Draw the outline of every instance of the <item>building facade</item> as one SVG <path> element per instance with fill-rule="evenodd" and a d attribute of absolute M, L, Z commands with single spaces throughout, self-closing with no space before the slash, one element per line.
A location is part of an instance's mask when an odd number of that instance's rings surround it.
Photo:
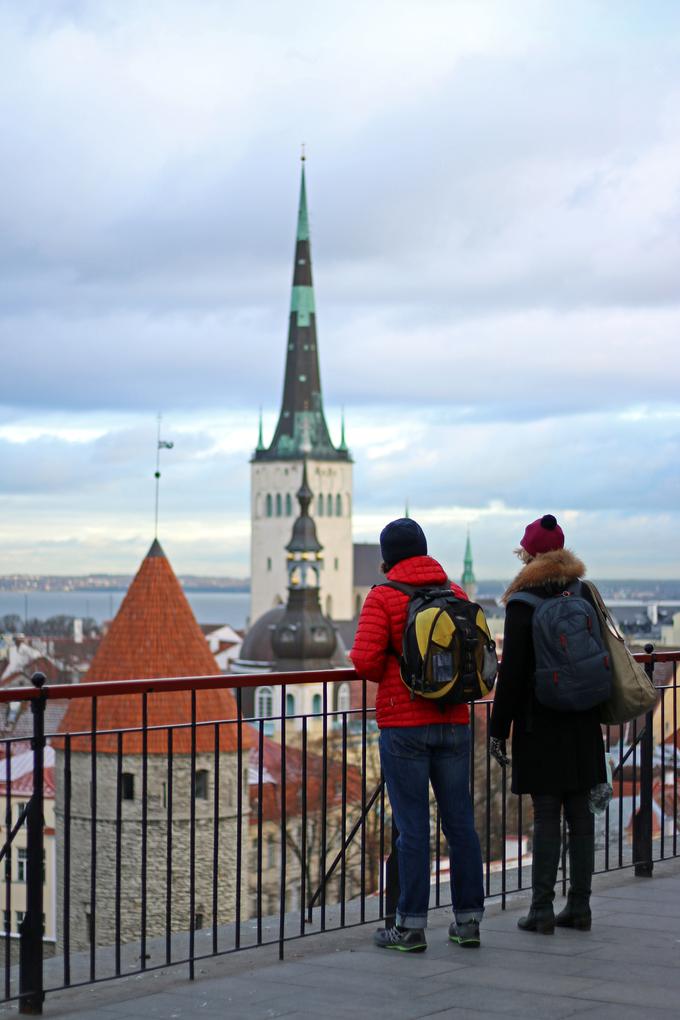
<path fill-rule="evenodd" d="M 320 542 L 324 548 L 325 566 L 321 581 L 321 603 L 323 611 L 337 620 L 349 620 L 353 615 L 352 497 L 352 459 L 345 443 L 343 422 L 341 441 L 337 447 L 332 442 L 324 414 L 319 363 L 304 164 L 303 160 L 282 405 L 273 439 L 267 447 L 264 443 L 261 423 L 257 447 L 251 461 L 251 624 L 269 610 L 286 601 L 288 580 L 281 550 L 286 546 L 295 512 L 295 495 L 302 482 L 303 458 L 307 461 L 309 483 L 316 497 L 310 511 L 316 522 Z"/>

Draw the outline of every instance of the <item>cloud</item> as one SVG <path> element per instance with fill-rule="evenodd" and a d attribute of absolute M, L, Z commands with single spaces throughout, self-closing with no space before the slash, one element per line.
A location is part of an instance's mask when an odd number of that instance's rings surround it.
<path fill-rule="evenodd" d="M 678 500 L 679 171 L 680 15 L 673 5 L 622 3 L 615 23 L 601 5 L 425 1 L 280 5 L 168 0 L 162 5 L 29 0 L 0 6 L 3 191 L 0 201 L 0 341 L 3 351 L 3 405 L 0 409 L 0 486 L 8 505 L 0 548 L 14 565 L 23 562 L 117 562 L 146 544 L 152 511 L 156 413 L 160 409 L 176 449 L 163 462 L 161 505 L 184 569 L 247 570 L 248 459 L 255 441 L 259 405 L 270 436 L 281 396 L 301 140 L 308 142 L 308 179 L 322 377 L 333 431 L 343 405 L 356 465 L 356 521 L 400 510 L 407 496 L 445 536 L 447 506 L 486 524 L 485 547 L 500 557 L 525 514 L 551 504 L 600 521 L 622 514 L 619 537 L 647 543 L 650 564 L 670 533 L 667 515 Z M 608 540 L 602 562 L 618 570 L 621 557 Z"/>

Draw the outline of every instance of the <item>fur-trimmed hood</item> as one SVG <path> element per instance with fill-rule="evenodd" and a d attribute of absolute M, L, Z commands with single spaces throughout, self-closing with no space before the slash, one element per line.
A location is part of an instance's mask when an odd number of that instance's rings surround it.
<path fill-rule="evenodd" d="M 527 564 L 523 568 L 510 584 L 502 597 L 501 602 L 506 603 L 509 597 L 516 592 L 525 588 L 538 587 L 550 584 L 567 585 L 584 576 L 586 571 L 585 564 L 568 549 L 560 549 L 538 555 Z"/>

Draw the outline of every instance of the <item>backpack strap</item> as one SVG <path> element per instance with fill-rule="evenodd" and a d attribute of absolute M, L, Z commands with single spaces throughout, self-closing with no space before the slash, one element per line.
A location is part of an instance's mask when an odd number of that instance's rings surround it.
<path fill-rule="evenodd" d="M 410 597 L 420 590 L 418 587 L 394 581 L 389 581 L 388 581 L 372 586 L 373 588 L 382 587 L 390 587 L 403 593 Z"/>
<path fill-rule="evenodd" d="M 513 602 L 520 602 L 525 603 L 533 607 L 534 609 L 541 605 L 546 600 L 538 596 L 522 591 L 512 594 L 508 599 L 506 605 L 508 605 Z"/>

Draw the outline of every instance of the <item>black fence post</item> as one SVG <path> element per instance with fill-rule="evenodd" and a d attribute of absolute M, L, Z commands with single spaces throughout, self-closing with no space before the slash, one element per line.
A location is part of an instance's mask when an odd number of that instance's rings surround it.
<path fill-rule="evenodd" d="M 633 849 L 635 865 L 635 876 L 640 877 L 653 877 L 653 835 L 652 831 L 653 809 L 653 709 L 646 714 L 644 733 L 641 740 L 640 763 L 640 805 L 634 820 L 633 835 Z M 644 648 L 645 652 L 653 658 L 645 665 L 645 669 L 652 683 L 654 671 L 653 644 L 647 644 Z"/>
<path fill-rule="evenodd" d="M 44 999 L 43 984 L 43 836 L 44 818 L 43 814 L 44 778 L 45 716 L 46 694 L 41 690 L 47 679 L 42 673 L 35 673 L 31 679 L 32 684 L 42 692 L 31 703 L 33 718 L 33 789 L 27 816 L 27 829 L 26 912 L 20 928 L 19 995 L 19 1013 L 40 1016 Z"/>
<path fill-rule="evenodd" d="M 398 857 L 396 843 L 399 833 L 393 818 L 392 817 L 391 830 L 391 838 L 390 853 L 386 863 L 385 902 L 385 928 L 391 928 L 396 923 L 396 912 L 400 889 L 399 878 Z"/>

